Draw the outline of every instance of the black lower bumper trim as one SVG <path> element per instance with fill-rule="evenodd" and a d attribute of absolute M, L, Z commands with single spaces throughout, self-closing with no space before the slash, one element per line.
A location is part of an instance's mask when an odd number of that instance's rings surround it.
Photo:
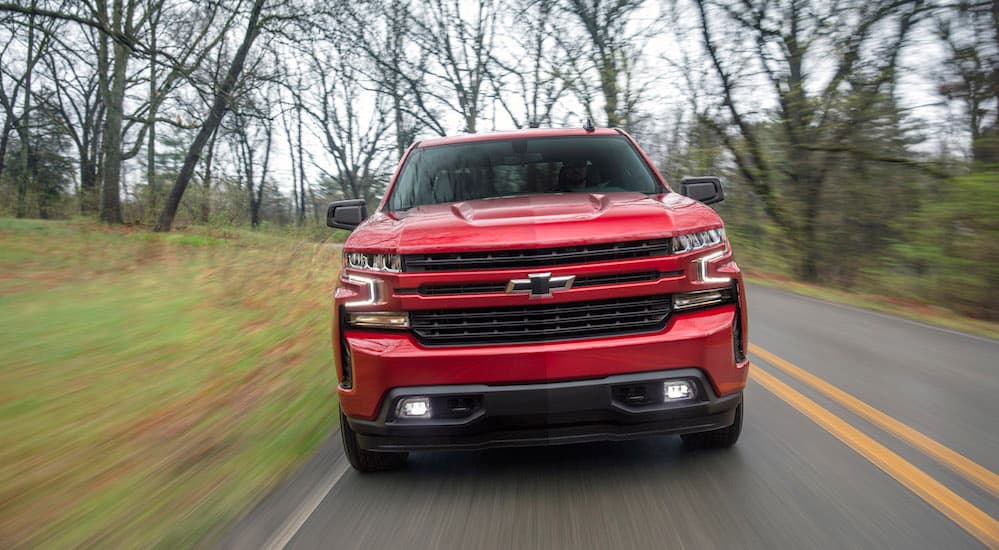
<path fill-rule="evenodd" d="M 734 422 L 736 409 L 742 402 L 742 392 L 720 397 L 715 395 L 701 370 L 690 368 L 622 375 L 590 380 L 497 386 L 479 385 L 428 386 L 397 388 L 389 391 L 378 417 L 372 421 L 347 417 L 362 449 L 392 451 L 442 449 L 482 449 L 486 448 L 565 444 L 598 441 L 631 439 L 662 434 L 692 433 L 727 427 Z M 437 409 L 432 419 L 399 419 L 395 417 L 395 406 L 402 397 L 428 396 L 434 404 L 462 402 L 460 415 Z M 695 384 L 697 395 L 694 400 L 664 404 L 661 390 L 663 381 L 683 379 Z M 636 399 L 636 393 L 644 395 L 644 399 Z"/>

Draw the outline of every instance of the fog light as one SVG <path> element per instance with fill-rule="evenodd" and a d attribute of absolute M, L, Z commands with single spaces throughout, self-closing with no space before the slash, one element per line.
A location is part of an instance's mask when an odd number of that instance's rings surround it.
<path fill-rule="evenodd" d="M 696 394 L 695 387 L 687 381 L 681 380 L 669 381 L 664 382 L 664 402 L 671 402 L 693 399 Z"/>
<path fill-rule="evenodd" d="M 721 290 L 710 290 L 712 291 L 675 294 L 673 300 L 673 306 L 675 310 L 684 310 L 723 303 L 724 299 Z"/>
<path fill-rule="evenodd" d="M 383 328 L 389 329 L 404 328 L 409 328 L 409 318 L 407 313 L 403 312 L 350 312 L 347 320 L 348 324 L 354 327 Z"/>
<path fill-rule="evenodd" d="M 427 397 L 409 397 L 400 399 L 397 410 L 397 415 L 402 418 L 431 418 L 431 412 L 430 399 Z"/>

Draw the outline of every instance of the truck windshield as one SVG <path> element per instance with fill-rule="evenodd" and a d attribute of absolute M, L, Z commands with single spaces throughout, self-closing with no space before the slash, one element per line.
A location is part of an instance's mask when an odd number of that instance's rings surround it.
<path fill-rule="evenodd" d="M 623 136 L 579 136 L 497 140 L 417 148 L 410 155 L 404 165 L 387 204 L 389 210 L 403 210 L 418 206 L 525 194 L 637 192 L 649 194 L 665 192 L 630 142 Z"/>

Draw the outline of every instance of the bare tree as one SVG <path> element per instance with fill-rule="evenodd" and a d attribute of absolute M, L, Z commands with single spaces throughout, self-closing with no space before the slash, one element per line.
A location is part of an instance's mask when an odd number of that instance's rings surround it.
<path fill-rule="evenodd" d="M 156 117 L 158 113 L 160 102 L 154 102 L 158 92 L 157 83 L 158 72 L 157 61 L 158 32 L 163 15 L 163 11 L 155 7 L 156 0 L 147 0 L 147 11 L 152 11 L 149 26 L 149 42 L 151 53 L 149 60 L 148 85 L 150 104 L 146 151 L 146 181 L 151 190 L 150 195 L 150 206 L 155 209 L 158 185 L 156 174 Z M 162 9 L 162 4 L 158 7 Z"/>
<path fill-rule="evenodd" d="M 511 119 L 516 128 L 534 128 L 553 124 L 554 109 L 566 91 L 567 84 L 563 68 L 567 65 L 564 50 L 560 48 L 556 36 L 559 31 L 554 22 L 555 0 L 520 0 L 509 15 L 510 19 L 506 24 L 507 34 L 504 39 L 515 46 L 504 53 L 502 48 L 493 55 L 495 67 L 491 76 L 495 99 Z"/>
<path fill-rule="evenodd" d="M 187 37 L 185 52 L 179 58 L 168 56 L 174 65 L 171 76 L 159 85 L 151 77 L 150 97 L 145 110 L 151 112 L 151 117 L 142 120 L 135 116 L 127 117 L 125 111 L 126 93 L 129 83 L 129 65 L 138 52 L 150 55 L 151 74 L 155 75 L 158 54 L 162 55 L 155 45 L 145 44 L 140 46 L 139 36 L 148 28 L 152 28 L 153 43 L 165 0 L 94 0 L 93 4 L 78 5 L 76 11 L 56 11 L 40 9 L 34 2 L 31 6 L 0 6 L 0 11 L 6 9 L 24 11 L 31 17 L 44 17 L 52 19 L 73 21 L 101 31 L 102 35 L 97 45 L 98 88 L 105 110 L 102 133 L 102 167 L 101 220 L 111 223 L 120 223 L 122 219 L 120 193 L 122 160 L 137 154 L 144 134 L 155 119 L 155 113 L 170 87 L 184 74 L 186 58 L 199 49 L 205 32 L 211 27 L 212 17 L 205 18 L 203 25 L 204 33 Z M 141 120 L 143 124 L 135 148 L 131 153 L 123 152 L 123 135 L 131 124 Z"/>
<path fill-rule="evenodd" d="M 416 13 L 410 0 L 378 0 L 363 4 L 345 4 L 341 27 L 337 34 L 327 36 L 328 40 L 335 43 L 347 34 L 363 55 L 355 56 L 355 68 L 372 86 L 391 100 L 396 158 L 400 159 L 419 133 L 425 130 L 441 136 L 448 133 L 436 95 L 432 93 L 428 68 L 432 61 L 432 54 L 416 40 L 421 28 L 415 23 Z"/>
<path fill-rule="evenodd" d="M 299 149 L 295 143 L 296 133 L 294 128 L 295 120 L 294 113 L 296 105 L 301 103 L 296 99 L 300 96 L 301 84 L 299 75 L 298 86 L 291 85 L 291 101 L 284 100 L 284 93 L 281 94 L 280 105 L 280 114 L 281 124 L 284 131 L 287 146 L 289 153 L 289 159 L 291 164 L 292 202 L 296 217 L 301 225 L 304 218 L 304 204 L 300 199 L 299 187 L 300 188 L 298 167 L 299 163 Z M 289 72 L 285 69 L 284 78 L 291 78 Z"/>
<path fill-rule="evenodd" d="M 99 168 L 101 164 L 101 142 L 104 113 L 104 104 L 98 90 L 98 73 L 85 55 L 86 49 L 73 48 L 61 43 L 49 49 L 44 61 L 48 79 L 53 82 L 52 91 L 44 100 L 49 111 L 56 115 L 65 133 L 70 137 L 77 150 L 79 180 L 80 212 L 85 215 L 98 213 L 99 181 Z M 96 51 L 99 33 L 92 29 L 83 29 L 79 38 L 90 45 L 89 51 Z"/>
<path fill-rule="evenodd" d="M 110 223 L 119 223 L 123 221 L 120 202 L 120 192 L 122 145 L 122 127 L 124 115 L 124 104 L 128 65 L 133 51 L 127 44 L 117 41 L 111 46 L 106 45 L 108 41 L 104 41 L 99 56 L 99 65 L 101 69 L 99 88 L 106 107 L 106 114 L 103 133 L 103 152 L 104 166 L 102 171 L 103 181 L 101 199 L 101 220 Z M 109 22 L 113 32 L 127 36 L 136 25 L 136 11 L 138 7 L 135 2 L 129 2 L 127 6 L 123 0 L 113 0 L 109 7 L 107 0 L 96 0 L 97 16 L 102 22 Z"/>
<path fill-rule="evenodd" d="M 419 30 L 414 36 L 423 49 L 431 56 L 433 63 L 427 67 L 428 77 L 440 84 L 429 86 L 426 92 L 447 108 L 461 117 L 465 132 L 475 133 L 485 105 L 486 93 L 492 62 L 492 55 L 497 17 L 497 7 L 494 0 L 476 0 L 474 14 L 462 11 L 461 0 L 429 0 L 414 21 Z"/>
<path fill-rule="evenodd" d="M 266 19 L 260 16 L 266 0 L 255 0 L 250 10 L 248 21 L 242 42 L 235 55 L 223 80 L 217 89 L 208 115 L 187 152 L 184 163 L 164 206 L 156 226 L 156 231 L 170 231 L 181 199 L 193 175 L 201 154 L 211 135 L 215 132 L 231 102 L 231 95 L 238 82 L 251 47 L 258 36 Z"/>
<path fill-rule="evenodd" d="M 872 96 L 890 96 L 899 54 L 917 20 L 928 9 L 922 1 L 882 0 L 831 5 L 800 0 L 772 0 L 751 4 L 730 0 L 694 0 L 699 30 L 707 60 L 714 71 L 718 101 L 702 119 L 714 129 L 736 162 L 739 172 L 763 203 L 767 213 L 793 240 L 801 255 L 800 276 L 811 281 L 817 277 L 817 223 L 825 184 L 830 171 L 847 153 L 871 160 L 906 162 L 851 146 L 850 136 L 872 112 Z M 775 101 L 782 156 L 776 159 L 767 151 L 774 147 L 764 141 L 765 128 L 757 122 L 759 95 L 744 96 L 741 90 L 759 76 Z M 831 67 L 826 82 L 817 81 L 823 72 L 810 67 L 820 56 L 826 50 Z M 776 184 L 785 179 L 794 201 L 780 195 Z M 717 28 L 728 24 L 727 34 L 720 34 Z M 872 42 L 887 36 L 881 48 Z"/>
<path fill-rule="evenodd" d="M 141 25 L 145 17 L 137 14 L 137 0 L 126 5 L 124 0 L 115 0 L 109 5 L 108 0 L 94 0 L 94 4 L 78 5 L 75 10 L 66 10 L 62 5 L 60 10 L 49 10 L 41 7 L 33 0 L 30 5 L 12 4 L 0 4 L 0 11 L 9 11 L 27 14 L 32 21 L 37 17 L 75 21 L 99 29 L 103 32 L 97 55 L 99 78 L 98 89 L 106 108 L 103 132 L 105 138 L 103 155 L 104 165 L 102 169 L 103 187 L 101 206 L 101 218 L 108 222 L 121 222 L 119 190 L 121 163 L 121 134 L 128 63 L 133 51 L 132 46 L 134 31 L 137 25 Z M 109 37 L 115 37 L 113 45 L 109 44 Z"/>
<path fill-rule="evenodd" d="M 268 180 L 275 123 L 269 108 L 277 104 L 265 95 L 255 95 L 255 97 L 244 97 L 244 102 L 233 106 L 229 134 L 232 138 L 240 174 L 241 185 L 247 194 L 251 226 L 255 228 L 260 225 L 260 216 L 264 193 Z"/>
<path fill-rule="evenodd" d="M 286 62 L 281 69 L 280 81 L 282 85 L 279 93 L 280 115 L 282 126 L 284 131 L 291 164 L 292 197 L 299 225 L 305 223 L 306 201 L 306 190 L 307 186 L 305 169 L 303 131 L 304 124 L 303 113 L 303 95 L 307 88 L 303 80 L 303 67 L 297 62 L 294 71 Z M 280 58 L 280 53 L 275 52 L 275 57 Z M 286 93 L 290 98 L 285 98 Z"/>
<path fill-rule="evenodd" d="M 155 181 L 155 126 L 157 122 L 173 122 L 157 116 L 159 109 L 167 98 L 220 42 L 238 10 L 231 11 L 229 18 L 219 22 L 217 16 L 223 8 L 220 2 L 209 2 L 202 6 L 193 6 L 180 2 L 168 4 L 166 0 L 96 0 L 92 2 L 43 4 L 34 0 L 29 5 L 0 3 L 0 13 L 7 12 L 25 14 L 30 19 L 38 18 L 52 23 L 69 21 L 100 32 L 100 37 L 91 43 L 97 67 L 97 91 L 103 107 L 100 176 L 102 184 L 100 213 L 103 221 L 122 222 L 120 193 L 122 161 L 135 157 L 145 146 L 148 150 L 148 175 Z M 136 60 L 148 63 L 148 97 L 136 107 L 134 112 L 128 112 L 126 93 L 137 81 L 130 67 Z M 164 41 L 160 30 L 168 14 L 172 27 L 170 41 Z M 138 133 L 130 148 L 124 148 L 126 135 L 131 131 Z M 66 40 L 59 40 L 61 47 L 71 52 L 78 48 Z M 146 140 L 147 132 L 153 134 Z"/>
<path fill-rule="evenodd" d="M 3 61 L 3 66 L 0 70 L 0 105 L 4 112 L 4 121 L 0 136 L 0 175 L 2 175 L 6 162 L 6 153 L 11 132 L 16 132 L 19 141 L 18 160 L 21 175 L 16 184 L 16 215 L 23 218 L 27 213 L 26 197 L 33 180 L 33 171 L 30 166 L 32 113 L 38 106 L 33 102 L 35 91 L 33 81 L 36 69 L 50 47 L 57 22 L 39 17 L 30 10 L 18 23 L 25 28 L 23 34 L 19 32 L 17 27 L 11 26 L 8 36 L 0 50 L 0 57 Z M 32 0 L 29 8 L 37 8 L 37 0 Z M 17 63 L 14 58 L 20 58 Z"/>
<path fill-rule="evenodd" d="M 382 191 L 386 182 L 386 152 L 391 149 L 386 146 L 384 139 L 391 127 L 389 116 L 389 98 L 377 91 L 368 93 L 360 86 L 356 64 L 347 50 L 314 52 L 312 67 L 317 79 L 310 98 L 302 107 L 315 123 L 318 135 L 335 169 L 331 171 L 321 163 L 316 163 L 317 168 L 338 186 L 341 196 L 347 198 L 363 198 L 372 204 Z M 359 107 L 363 98 L 373 103 L 373 113 L 364 117 Z"/>
<path fill-rule="evenodd" d="M 972 156 L 975 161 L 999 162 L 999 0 L 980 0 L 976 1 L 964 1 L 941 12 L 936 19 L 936 31 L 946 48 L 947 57 L 939 71 L 940 91 L 947 99 L 960 101 L 963 105 L 972 146 Z"/>
<path fill-rule="evenodd" d="M 560 42 L 570 52 L 569 75 L 571 84 L 590 115 L 592 95 L 589 90 L 590 74 L 595 74 L 603 101 L 606 124 L 611 127 L 630 128 L 634 120 L 641 87 L 635 80 L 634 70 L 639 58 L 641 32 L 629 32 L 629 20 L 643 4 L 644 0 L 562 0 L 561 11 L 577 22 L 582 32 L 579 39 L 571 38 L 572 31 L 563 32 Z"/>
<path fill-rule="evenodd" d="M 219 47 L 236 20 L 238 11 L 229 12 L 227 16 L 222 16 L 223 10 L 221 3 L 211 2 L 203 6 L 186 7 L 179 4 L 165 4 L 165 0 L 146 0 L 147 70 L 148 97 L 126 115 L 122 130 L 123 142 L 130 133 L 137 134 L 132 144 L 123 148 L 121 160 L 134 159 L 145 147 L 146 153 L 146 181 L 150 188 L 150 200 L 153 207 L 159 194 L 156 173 L 156 128 L 159 123 L 183 129 L 193 128 L 177 120 L 158 116 L 160 110 L 183 84 L 197 84 L 191 77 Z"/>

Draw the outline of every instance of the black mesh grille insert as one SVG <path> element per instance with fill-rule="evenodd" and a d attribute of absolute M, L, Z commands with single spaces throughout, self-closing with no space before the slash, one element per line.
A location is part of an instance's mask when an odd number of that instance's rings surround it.
<path fill-rule="evenodd" d="M 404 270 L 408 272 L 448 271 L 537 267 L 595 262 L 668 255 L 670 251 L 669 238 L 649 240 L 553 248 L 506 250 L 482 252 L 472 252 L 404 255 Z"/>
<path fill-rule="evenodd" d="M 505 292 L 506 287 L 506 283 L 501 282 L 499 283 L 476 283 L 462 284 L 440 285 L 422 285 L 418 290 L 418 294 L 427 296 L 442 295 L 467 294 L 494 293 Z"/>
<path fill-rule="evenodd" d="M 671 310 L 671 299 L 669 294 L 598 301 L 481 309 L 422 311 L 410 312 L 411 329 L 422 344 L 429 345 L 462 345 L 554 341 L 660 331 L 665 326 Z"/>

